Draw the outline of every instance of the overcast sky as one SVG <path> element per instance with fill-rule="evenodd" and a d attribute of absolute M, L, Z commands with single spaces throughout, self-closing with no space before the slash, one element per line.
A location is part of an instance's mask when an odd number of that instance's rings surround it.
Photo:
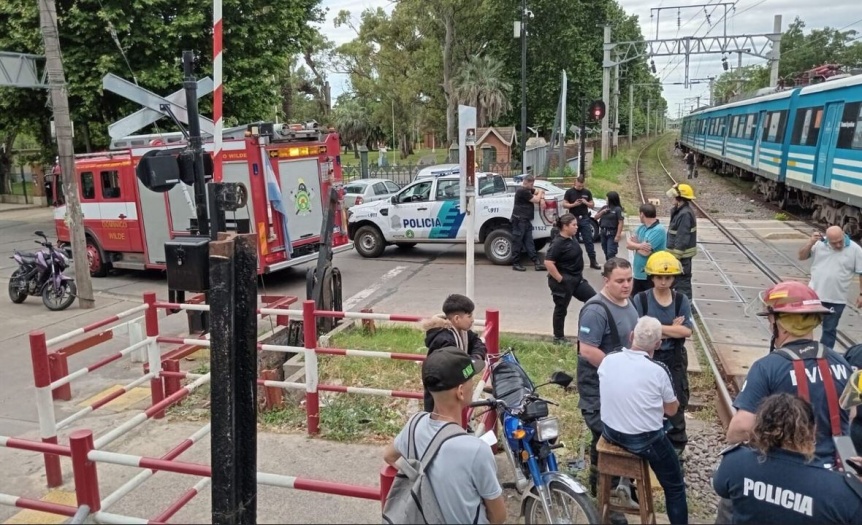
<path fill-rule="evenodd" d="M 845 30 L 854 29 L 862 33 L 862 11 L 859 0 L 738 0 L 733 9 L 728 5 L 726 25 L 728 35 L 750 35 L 772 33 L 774 15 L 783 14 L 782 31 L 786 29 L 796 16 L 806 22 L 806 32 L 813 28 L 831 27 Z M 725 28 L 724 7 L 715 4 L 735 2 L 733 0 L 618 0 L 627 13 L 638 15 L 645 38 L 656 39 L 656 11 L 651 19 L 651 9 L 659 7 L 693 6 L 700 4 L 712 4 L 705 8 L 689 7 L 679 10 L 680 22 L 677 28 L 677 9 L 663 9 L 659 16 L 658 39 L 668 39 L 687 36 L 721 36 Z M 694 97 L 700 96 L 702 104 L 708 102 L 709 92 L 707 81 L 687 88 L 672 83 L 682 83 L 686 77 L 683 56 L 655 57 L 657 75 L 664 83 L 664 93 L 669 106 L 669 116 L 676 117 L 681 103 L 686 110 L 695 103 Z M 329 9 L 328 21 L 321 28 L 326 36 L 338 44 L 351 40 L 355 35 L 348 27 L 334 28 L 332 20 L 341 9 L 349 10 L 357 22 L 360 12 L 368 7 L 382 7 L 389 13 L 394 5 L 390 0 L 323 0 L 322 5 Z M 706 79 L 711 76 L 718 76 L 723 72 L 720 54 L 691 55 L 689 70 L 689 79 Z M 350 87 L 345 75 L 330 75 L 334 98 Z M 743 54 L 742 65 L 761 64 L 766 60 Z M 737 55 L 728 56 L 728 63 L 735 68 L 737 62 Z M 705 14 L 709 12 L 709 23 Z"/>

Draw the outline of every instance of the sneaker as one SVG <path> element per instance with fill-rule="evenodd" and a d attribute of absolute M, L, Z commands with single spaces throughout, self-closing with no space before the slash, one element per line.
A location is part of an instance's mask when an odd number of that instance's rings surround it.
<path fill-rule="evenodd" d="M 522 272 L 526 271 L 526 268 L 522 265 L 520 263 L 516 263 L 514 264 L 513 265 L 513 270 L 516 271 Z"/>
<path fill-rule="evenodd" d="M 639 508 L 638 504 L 632 497 L 631 486 L 626 484 L 620 483 L 616 488 L 614 492 L 619 501 L 619 504 L 633 509 Z"/>
<path fill-rule="evenodd" d="M 545 271 L 546 269 L 546 267 L 540 262 L 536 261 L 535 263 L 534 261 L 535 270 L 538 271 Z"/>
<path fill-rule="evenodd" d="M 558 345 L 568 345 L 569 341 L 565 338 L 556 338 L 556 336 L 553 340 L 553 344 Z"/>

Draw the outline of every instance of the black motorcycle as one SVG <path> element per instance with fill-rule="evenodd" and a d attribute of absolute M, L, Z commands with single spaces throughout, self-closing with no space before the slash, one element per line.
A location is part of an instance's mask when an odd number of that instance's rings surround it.
<path fill-rule="evenodd" d="M 52 311 L 64 310 L 72 304 L 76 297 L 76 286 L 73 278 L 65 275 L 64 270 L 70 266 L 70 259 L 50 242 L 42 231 L 36 231 L 35 235 L 42 237 L 43 241 L 34 241 L 46 249 L 35 252 L 20 252 L 16 250 L 12 258 L 18 263 L 19 268 L 13 272 L 9 282 L 8 289 L 9 296 L 13 303 L 20 304 L 29 296 L 41 296 L 45 306 Z"/>

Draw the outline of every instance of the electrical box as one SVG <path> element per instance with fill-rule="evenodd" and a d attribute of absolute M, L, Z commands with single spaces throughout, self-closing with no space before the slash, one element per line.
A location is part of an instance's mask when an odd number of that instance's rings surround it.
<path fill-rule="evenodd" d="M 209 237 L 203 236 L 185 236 L 176 238 L 165 243 L 168 289 L 192 292 L 205 292 L 209 287 Z"/>

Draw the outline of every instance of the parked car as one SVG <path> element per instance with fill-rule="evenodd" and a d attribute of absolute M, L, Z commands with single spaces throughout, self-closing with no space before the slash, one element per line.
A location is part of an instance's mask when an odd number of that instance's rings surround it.
<path fill-rule="evenodd" d="M 566 190 L 546 180 L 541 180 L 537 179 L 534 183 L 534 188 L 543 190 L 547 196 L 557 196 L 559 216 L 567 212 L 562 206 L 563 196 Z M 523 176 L 517 176 L 513 178 L 506 179 L 507 188 L 510 193 L 514 193 L 521 184 L 520 180 Z M 606 200 L 594 196 L 593 200 L 594 204 L 594 208 L 589 211 L 592 218 L 599 210 L 607 204 Z M 592 221 L 593 227 L 593 238 L 594 242 L 600 242 L 600 235 L 597 221 L 593 217 Z"/>
<path fill-rule="evenodd" d="M 400 190 L 400 186 L 388 179 L 369 178 L 356 180 L 349 183 L 344 186 L 345 193 L 344 202 L 347 209 L 352 206 L 368 202 L 387 199 Z"/>

